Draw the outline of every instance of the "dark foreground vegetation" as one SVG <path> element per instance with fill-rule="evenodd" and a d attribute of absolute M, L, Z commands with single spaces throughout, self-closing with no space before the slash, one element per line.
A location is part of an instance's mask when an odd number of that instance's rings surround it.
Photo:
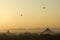
<path fill-rule="evenodd" d="M 60 34 L 55 35 L 43 34 L 44 35 L 36 34 L 29 33 L 26 33 L 17 35 L 8 34 L 10 35 L 4 34 L 0 34 L 0 40 L 60 40 Z"/>

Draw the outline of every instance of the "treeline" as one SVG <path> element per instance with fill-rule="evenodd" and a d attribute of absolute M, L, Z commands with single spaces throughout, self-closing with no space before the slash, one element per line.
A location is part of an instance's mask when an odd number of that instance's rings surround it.
<path fill-rule="evenodd" d="M 55 35 L 45 34 L 42 35 L 33 33 L 23 33 L 25 34 L 13 35 L 1 34 L 0 35 L 0 40 L 60 40 L 60 34 Z"/>

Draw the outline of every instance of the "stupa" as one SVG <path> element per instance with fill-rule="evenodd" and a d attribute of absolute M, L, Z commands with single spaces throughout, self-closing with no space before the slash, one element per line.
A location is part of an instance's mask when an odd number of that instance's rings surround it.
<path fill-rule="evenodd" d="M 54 33 L 51 29 L 47 28 L 40 34 L 48 34 L 53 35 Z"/>

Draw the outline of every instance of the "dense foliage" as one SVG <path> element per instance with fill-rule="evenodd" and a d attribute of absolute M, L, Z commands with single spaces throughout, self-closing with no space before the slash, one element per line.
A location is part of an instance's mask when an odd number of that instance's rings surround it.
<path fill-rule="evenodd" d="M 30 33 L 23 33 L 25 34 L 13 35 L 1 34 L 0 35 L 0 40 L 60 40 L 60 34 L 55 35 L 43 34 L 44 35 Z"/>

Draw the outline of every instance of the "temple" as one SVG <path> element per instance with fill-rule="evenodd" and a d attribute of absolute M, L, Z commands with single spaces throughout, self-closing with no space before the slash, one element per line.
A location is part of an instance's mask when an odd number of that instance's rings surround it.
<path fill-rule="evenodd" d="M 40 34 L 48 34 L 52 35 L 55 34 L 51 29 L 47 28 Z"/>

